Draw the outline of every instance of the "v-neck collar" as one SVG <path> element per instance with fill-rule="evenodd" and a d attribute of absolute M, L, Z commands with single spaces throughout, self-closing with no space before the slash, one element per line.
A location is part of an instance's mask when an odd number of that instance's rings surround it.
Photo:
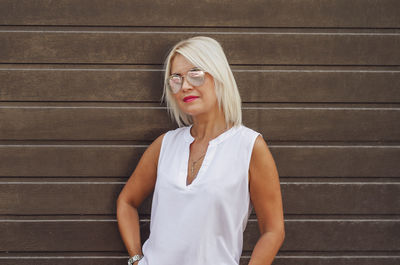
<path fill-rule="evenodd" d="M 179 181 L 180 185 L 184 190 L 189 191 L 196 187 L 196 185 L 200 185 L 204 180 L 206 172 L 208 168 L 216 153 L 216 146 L 237 132 L 244 125 L 234 126 L 227 130 L 222 133 L 215 138 L 210 140 L 202 163 L 195 179 L 188 185 L 186 185 L 187 179 L 188 164 L 189 160 L 190 152 L 190 144 L 196 139 L 190 134 L 191 125 L 184 128 L 184 132 L 185 146 L 183 163 L 181 165 L 179 177 Z"/>
<path fill-rule="evenodd" d="M 222 133 L 215 138 L 209 141 L 209 145 L 211 146 L 216 145 L 220 143 L 232 135 L 242 127 L 242 125 L 236 125 L 238 126 L 234 126 L 227 130 Z M 191 143 L 196 139 L 191 135 L 190 131 L 191 127 L 192 129 L 193 123 L 185 128 L 184 135 L 185 141 Z"/>

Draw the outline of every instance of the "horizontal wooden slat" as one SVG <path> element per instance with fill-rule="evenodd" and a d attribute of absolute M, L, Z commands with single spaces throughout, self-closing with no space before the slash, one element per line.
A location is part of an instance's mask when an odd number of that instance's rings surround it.
<path fill-rule="evenodd" d="M 206 1 L 161 1 L 155 2 L 120 0 L 106 1 L 108 0 L 83 1 L 79 0 L 33 1 L 26 0 L 22 1 L 2 0 L 0 4 L 0 23 L 4 25 L 102 25 L 129 26 L 163 26 L 242 27 L 366 27 L 400 28 L 400 23 L 398 13 L 400 6 L 397 0 L 381 0 L 377 2 L 373 0 L 337 0 L 333 1 L 327 0 L 278 1 L 268 0 L 244 1 L 222 1 L 218 0 Z"/>
<path fill-rule="evenodd" d="M 2 85 L 0 92 L 0 101 L 123 101 L 152 101 L 157 102 L 161 101 L 163 71 L 159 68 L 146 68 L 134 67 L 130 68 L 113 66 L 101 68 L 97 67 L 53 67 L 11 66 L 3 65 L 0 69 L 0 81 Z M 400 103 L 400 69 L 395 70 L 375 69 L 360 70 L 356 68 L 322 69 L 293 68 L 283 67 L 255 67 L 251 69 L 233 67 L 233 71 L 243 102 L 349 102 Z"/>
<path fill-rule="evenodd" d="M 341 264 L 364 265 L 398 265 L 400 261 L 400 256 L 395 254 L 385 255 L 377 255 L 366 253 L 361 254 L 329 255 L 315 255 L 311 254 L 303 255 L 292 255 L 288 256 L 285 252 L 279 252 L 273 261 L 273 265 L 334 265 Z M 31 254 L 27 253 L 18 253 L 18 255 L 11 255 L 0 257 L 0 265 L 30 265 L 35 264 L 48 265 L 52 265 L 56 264 L 61 265 L 74 265 L 78 264 L 83 265 L 120 265 L 127 261 L 128 257 L 120 254 L 105 256 L 104 254 L 98 255 L 87 254 L 85 255 L 76 255 L 69 253 L 55 254 L 49 253 L 48 256 L 39 256 L 35 253 Z M 240 260 L 240 265 L 248 265 L 251 256 L 242 256 Z"/>
<path fill-rule="evenodd" d="M 6 140 L 132 140 L 151 141 L 167 130 L 176 128 L 168 116 L 166 108 L 155 104 L 147 105 L 120 104 L 116 105 L 82 104 L 67 105 L 42 103 L 35 105 L 4 103 L 0 108 L 0 115 L 2 122 L 0 129 L 0 139 Z M 261 132 L 267 140 L 296 141 L 400 141 L 399 127 L 400 108 L 380 108 L 351 106 L 345 107 L 338 107 L 291 106 L 260 104 L 249 107 L 243 106 L 243 118 L 244 124 Z"/>
<path fill-rule="evenodd" d="M 320 254 L 312 255 L 312 253 L 308 253 L 304 255 L 295 255 L 291 256 L 285 255 L 284 251 L 280 256 L 276 256 L 273 262 L 273 265 L 335 265 L 339 264 L 364 265 L 397 265 L 400 261 L 400 256 L 395 254 L 391 255 L 376 255 L 367 253 L 360 255 L 347 255 L 349 254 L 337 255 L 339 254 L 334 255 Z M 248 265 L 249 260 L 243 259 L 239 265 Z"/>
<path fill-rule="evenodd" d="M 102 177 L 125 177 L 130 176 L 141 156 L 147 146 L 127 145 L 18 145 L 10 146 L 4 145 L 0 146 L 0 176 L 19 177 L 62 177 L 77 176 L 82 177 L 87 176 Z M 276 162 L 280 176 L 305 177 L 400 177 L 400 153 L 400 148 L 396 146 L 347 146 L 301 145 L 287 146 L 271 145 L 270 149 Z"/>
<path fill-rule="evenodd" d="M 285 233 L 288 239 L 280 249 L 284 250 L 309 251 L 397 251 L 400 249 L 400 237 L 392 236 L 400 233 L 400 220 L 342 220 L 338 221 L 326 219 L 314 220 L 302 219 L 304 220 L 293 220 L 285 222 Z M 255 231 L 257 226 L 257 222 L 250 222 L 248 227 L 245 232 L 245 246 L 253 246 L 255 235 Z"/>
<path fill-rule="evenodd" d="M 120 237 L 116 220 L 75 219 L 73 220 L 4 220 L 0 221 L 0 231 L 4 231 L 0 240 L 0 251 L 122 251 L 126 251 Z M 372 220 L 316 219 L 310 220 L 300 219 L 298 220 L 285 220 L 286 239 L 280 250 L 288 251 L 400 251 L 400 237 L 392 236 L 400 233 L 400 220 Z M 244 235 L 244 251 L 249 251 L 253 249 L 259 237 L 257 221 L 253 220 L 248 222 Z M 149 231 L 149 221 L 141 221 L 142 244 L 147 238 Z"/>
<path fill-rule="evenodd" d="M 15 184 L 11 182 L 0 182 L 0 214 L 15 215 L 22 213 L 26 215 L 79 214 L 114 214 L 116 210 L 116 200 L 125 182 L 100 182 L 96 181 L 86 182 L 58 182 L 39 181 L 35 182 L 22 182 Z M 285 214 L 400 214 L 400 183 L 375 183 L 361 182 L 321 183 L 281 182 L 282 194 Z M 151 211 L 151 203 L 153 194 L 151 193 L 139 208 L 139 213 L 150 215 Z"/>
<path fill-rule="evenodd" d="M 175 43 L 184 38 L 200 35 L 210 36 L 220 41 L 226 52 L 230 64 L 253 64 L 262 65 L 266 64 L 283 65 L 293 64 L 302 65 L 400 65 L 400 52 L 398 48 L 400 41 L 400 33 L 358 32 L 286 32 L 261 30 L 257 32 L 247 32 L 243 30 L 214 32 L 210 31 L 169 31 L 163 30 L 157 31 L 149 29 L 145 31 L 109 30 L 70 30 L 66 29 L 50 30 L 10 30 L 0 31 L 0 42 L 2 46 L 0 54 L 0 63 L 96 63 L 107 64 L 111 63 L 120 64 L 162 64 L 168 51 Z"/>
<path fill-rule="evenodd" d="M 14 221 L 8 220 L 0 221 L 0 231 L 2 231 L 2 235 L 0 239 L 0 251 L 125 251 L 124 246 L 118 230 L 117 222 L 112 220 L 99 220 L 93 219 L 83 220 L 75 219 L 77 220 L 59 221 L 61 220 L 41 221 L 34 221 L 24 220 Z M 148 226 L 148 222 L 142 224 L 141 230 L 145 230 L 144 226 Z"/>
<path fill-rule="evenodd" d="M 400 214 L 400 182 L 395 183 L 353 182 L 320 183 L 316 182 L 312 183 L 303 183 L 299 182 L 293 183 L 289 182 L 281 185 L 285 212 L 287 214 L 380 214 Z"/>
<path fill-rule="evenodd" d="M 13 214 L 17 215 L 21 213 L 28 215 L 75 214 L 112 214 L 116 213 L 116 200 L 125 182 L 99 182 L 95 181 L 89 182 L 62 182 L 54 183 L 43 181 L 36 182 L 15 184 L 0 182 L 0 214 Z M 149 204 L 145 203 L 147 207 L 143 208 L 148 214 L 150 211 Z"/>
<path fill-rule="evenodd" d="M 146 145 L 125 146 L 123 145 L 105 145 L 101 146 L 97 145 L 88 145 L 84 146 L 74 145 L 47 145 L 40 146 L 36 145 L 26 146 L 21 145 L 12 147 L 0 146 L 0 175 L 13 177 L 28 176 L 44 176 L 48 177 L 55 176 L 102 176 L 107 177 L 128 176 L 132 173 L 145 149 Z"/>

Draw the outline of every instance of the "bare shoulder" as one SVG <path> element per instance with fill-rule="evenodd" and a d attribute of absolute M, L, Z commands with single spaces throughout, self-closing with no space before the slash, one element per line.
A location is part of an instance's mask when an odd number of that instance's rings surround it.
<path fill-rule="evenodd" d="M 266 168 L 271 167 L 275 167 L 275 162 L 268 146 L 262 135 L 259 134 L 256 139 L 253 148 L 250 163 L 249 171 L 252 172 L 259 171 L 263 169 L 265 170 Z M 251 178 L 251 173 L 250 176 Z"/>
<path fill-rule="evenodd" d="M 262 136 L 263 135 L 259 134 L 256 139 L 254 145 L 253 150 L 253 154 L 255 150 L 255 152 L 262 152 L 264 150 L 265 152 L 268 148 L 267 144 L 265 140 Z"/>
<path fill-rule="evenodd" d="M 262 135 L 259 134 L 256 139 L 253 147 L 252 156 L 252 161 L 254 158 L 254 160 L 262 158 L 269 153 L 270 154 L 269 148 L 266 142 L 262 136 Z"/>

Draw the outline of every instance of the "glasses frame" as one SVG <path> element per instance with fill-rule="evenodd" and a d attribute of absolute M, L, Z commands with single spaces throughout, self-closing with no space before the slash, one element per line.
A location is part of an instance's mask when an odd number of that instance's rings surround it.
<path fill-rule="evenodd" d="M 201 71 L 204 73 L 203 81 L 201 85 L 196 85 L 198 86 L 200 86 L 204 84 L 205 80 L 206 71 L 199 67 L 194 67 L 190 69 L 183 75 L 179 74 L 171 74 L 167 79 L 167 85 L 170 90 L 173 94 L 177 94 L 182 89 L 184 81 L 185 80 L 191 85 L 196 87 L 197 86 L 193 84 L 186 78 L 188 77 L 186 77 L 189 72 L 194 70 Z M 174 92 L 174 91 L 170 84 L 170 80 L 174 77 L 179 77 L 181 80 L 181 85 L 178 91 L 176 92 Z"/>

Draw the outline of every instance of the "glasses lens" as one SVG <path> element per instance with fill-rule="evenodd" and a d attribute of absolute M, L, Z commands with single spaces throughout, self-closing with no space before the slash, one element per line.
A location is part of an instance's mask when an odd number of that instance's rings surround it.
<path fill-rule="evenodd" d="M 182 85 L 182 78 L 178 75 L 171 75 L 169 79 L 169 85 L 173 93 L 178 93 Z"/>
<path fill-rule="evenodd" d="M 205 73 L 202 69 L 195 68 L 188 71 L 186 76 L 187 80 L 187 82 L 194 86 L 200 86 L 204 84 L 205 78 Z M 182 87 L 183 83 L 183 79 L 180 75 L 174 74 L 169 77 L 168 82 L 169 86 L 174 94 L 178 93 L 179 91 Z"/>
<path fill-rule="evenodd" d="M 205 75 L 204 71 L 197 69 L 192 69 L 194 70 L 190 70 L 187 74 L 187 80 L 194 86 L 199 86 L 203 85 L 205 79 Z"/>

